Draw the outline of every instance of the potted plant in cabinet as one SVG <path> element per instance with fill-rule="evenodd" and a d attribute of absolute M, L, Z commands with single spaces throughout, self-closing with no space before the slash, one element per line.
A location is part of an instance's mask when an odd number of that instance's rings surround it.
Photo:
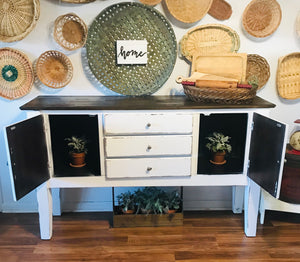
<path fill-rule="evenodd" d="M 232 149 L 232 148 L 229 142 L 230 138 L 229 136 L 226 136 L 222 133 L 218 132 L 214 132 L 209 136 L 205 138 L 209 141 L 206 145 L 206 146 L 211 153 L 212 153 L 212 158 L 214 158 L 210 160 L 211 163 L 217 165 L 221 165 L 226 163 L 225 156 L 227 152 L 230 153 Z"/>
<path fill-rule="evenodd" d="M 69 149 L 69 154 L 71 162 L 68 164 L 72 167 L 82 167 L 86 165 L 85 158 L 88 151 L 87 146 L 88 140 L 83 137 L 72 136 L 68 138 L 65 138 L 65 141 L 67 141 L 67 145 Z"/>

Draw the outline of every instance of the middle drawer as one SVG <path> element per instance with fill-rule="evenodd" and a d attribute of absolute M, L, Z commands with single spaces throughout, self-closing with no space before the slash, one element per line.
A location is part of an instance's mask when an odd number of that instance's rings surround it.
<path fill-rule="evenodd" d="M 127 157 L 142 156 L 177 155 L 191 155 L 192 141 L 192 136 L 188 135 L 167 135 L 165 136 L 127 136 L 109 137 L 105 137 L 104 141 L 105 143 L 105 153 L 106 157 Z"/>

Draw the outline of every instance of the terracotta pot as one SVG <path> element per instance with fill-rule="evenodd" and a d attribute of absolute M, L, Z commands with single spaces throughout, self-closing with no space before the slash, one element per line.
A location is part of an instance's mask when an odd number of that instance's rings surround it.
<path fill-rule="evenodd" d="M 72 152 L 70 154 L 71 161 L 70 166 L 75 167 L 82 167 L 86 165 L 85 160 L 85 154 L 84 152 L 80 153 L 76 153 Z"/>
<path fill-rule="evenodd" d="M 221 165 L 226 163 L 225 157 L 226 153 L 225 151 L 217 151 L 219 152 L 215 152 L 213 155 L 213 160 L 210 160 L 210 162 L 217 165 Z"/>

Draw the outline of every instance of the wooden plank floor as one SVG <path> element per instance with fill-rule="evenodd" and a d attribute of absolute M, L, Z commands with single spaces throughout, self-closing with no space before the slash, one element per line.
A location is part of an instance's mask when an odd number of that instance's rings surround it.
<path fill-rule="evenodd" d="M 0 214 L 0 261 L 7 262 L 64 261 L 104 261 L 108 262 L 121 261 L 149 261 L 153 262 L 174 261 L 186 262 L 191 261 L 273 261 L 300 261 L 300 214 L 295 214 L 267 211 L 265 224 L 258 226 L 257 238 L 247 238 L 243 232 L 243 215 L 233 213 L 229 211 L 221 211 L 215 212 L 207 211 L 205 212 L 184 212 L 184 226 L 171 227 L 115 228 L 109 227 L 112 218 L 110 213 L 65 213 L 60 217 L 54 217 L 53 236 L 51 240 L 40 240 L 38 221 L 38 214 Z"/>

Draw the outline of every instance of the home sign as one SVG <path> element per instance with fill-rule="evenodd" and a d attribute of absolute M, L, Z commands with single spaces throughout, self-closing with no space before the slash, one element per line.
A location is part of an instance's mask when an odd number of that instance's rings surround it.
<path fill-rule="evenodd" d="M 147 41 L 145 40 L 117 40 L 116 43 L 116 52 L 117 64 L 121 65 L 122 64 L 147 64 Z"/>

